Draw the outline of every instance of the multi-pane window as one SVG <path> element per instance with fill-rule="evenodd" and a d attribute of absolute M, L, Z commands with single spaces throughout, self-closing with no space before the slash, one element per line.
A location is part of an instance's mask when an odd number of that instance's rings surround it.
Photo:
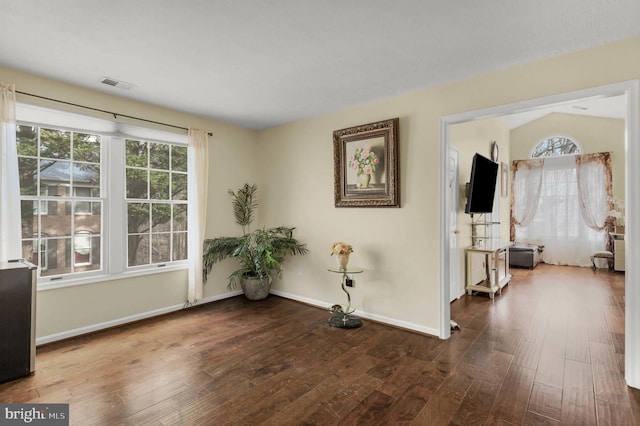
<path fill-rule="evenodd" d="M 540 141 L 533 149 L 531 153 L 531 158 L 537 158 L 555 156 L 580 154 L 580 149 L 576 142 L 575 142 L 569 138 L 560 136 L 556 136 Z"/>
<path fill-rule="evenodd" d="M 187 160 L 186 135 L 134 126 L 82 115 L 17 103 L 16 112 L 18 123 L 16 130 L 19 167 L 22 239 L 22 256 L 38 266 L 38 286 L 74 285 L 103 279 L 107 276 L 121 276 L 129 272 L 136 274 L 162 270 L 186 268 L 187 261 Z M 135 139 L 122 136 L 136 134 Z"/>
<path fill-rule="evenodd" d="M 18 125 L 16 134 L 18 154 L 21 196 L 23 257 L 40 266 L 40 275 L 53 276 L 101 270 L 103 266 L 101 257 L 103 234 L 102 210 L 104 201 L 101 188 L 102 140 L 99 135 L 94 134 L 26 125 Z M 84 253 L 80 263 L 76 261 L 78 253 Z"/>
<path fill-rule="evenodd" d="M 125 143 L 126 161 L 127 247 L 127 263 L 128 267 L 153 264 L 161 264 L 167 262 L 187 259 L 187 147 L 148 141 L 127 139 Z"/>

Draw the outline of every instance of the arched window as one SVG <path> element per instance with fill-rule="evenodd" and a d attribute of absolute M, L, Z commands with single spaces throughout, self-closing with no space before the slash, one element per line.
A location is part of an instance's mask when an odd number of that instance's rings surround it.
<path fill-rule="evenodd" d="M 581 150 L 578 143 L 567 137 L 561 136 L 557 136 L 548 138 L 541 141 L 531 150 L 530 158 L 536 158 L 556 156 L 580 154 Z"/>

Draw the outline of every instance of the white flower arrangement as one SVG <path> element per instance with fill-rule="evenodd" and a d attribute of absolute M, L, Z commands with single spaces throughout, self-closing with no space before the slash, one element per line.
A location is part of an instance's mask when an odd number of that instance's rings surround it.
<path fill-rule="evenodd" d="M 616 197 L 610 197 L 610 201 L 613 207 L 612 209 L 607 212 L 608 216 L 616 219 L 616 226 L 624 226 L 625 222 L 625 204 L 623 199 Z"/>

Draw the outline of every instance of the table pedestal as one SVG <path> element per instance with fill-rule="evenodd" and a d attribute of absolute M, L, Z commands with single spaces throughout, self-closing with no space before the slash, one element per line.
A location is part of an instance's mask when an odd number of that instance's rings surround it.
<path fill-rule="evenodd" d="M 335 305 L 330 308 L 332 315 L 328 320 L 329 323 L 332 327 L 349 329 L 361 327 L 363 324 L 361 318 L 352 317 L 351 314 L 355 312 L 355 308 L 351 306 L 351 302 L 350 295 L 346 287 L 346 283 L 348 278 L 348 274 L 360 273 L 364 270 L 355 268 L 339 269 L 334 269 L 330 268 L 329 271 L 342 274 L 341 288 L 347 295 L 347 306 Z"/>
<path fill-rule="evenodd" d="M 334 315 L 327 320 L 332 327 L 349 329 L 354 328 L 358 328 L 362 326 L 362 320 L 359 318 L 351 317 L 348 313 L 343 315 Z"/>

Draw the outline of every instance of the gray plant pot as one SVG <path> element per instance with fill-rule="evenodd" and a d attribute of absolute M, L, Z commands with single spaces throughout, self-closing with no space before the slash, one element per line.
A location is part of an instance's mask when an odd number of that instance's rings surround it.
<path fill-rule="evenodd" d="M 254 277 L 243 277 L 241 281 L 241 286 L 244 294 L 247 299 L 252 300 L 263 300 L 269 295 L 271 284 L 268 279 L 262 279 Z"/>

